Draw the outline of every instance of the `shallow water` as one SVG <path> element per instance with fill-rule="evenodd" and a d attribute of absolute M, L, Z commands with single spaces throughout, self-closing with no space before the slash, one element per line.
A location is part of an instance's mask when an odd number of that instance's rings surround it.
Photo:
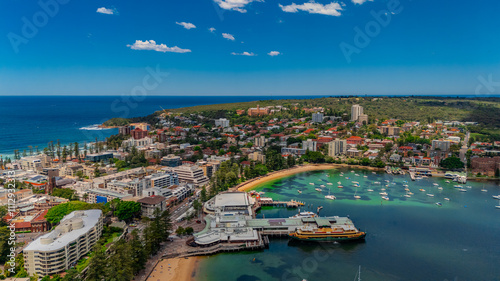
<path fill-rule="evenodd" d="M 261 185 L 255 189 L 266 193 L 262 196 L 285 200 L 295 199 L 313 205 L 302 209 L 316 212 L 317 206 L 323 206 L 320 216 L 350 216 L 357 227 L 368 233 L 365 242 L 346 244 L 315 244 L 293 243 L 283 238 L 271 239 L 270 248 L 263 251 L 222 254 L 204 258 L 197 273 L 197 280 L 309 280 L 353 280 L 361 265 L 361 280 L 500 280 L 500 223 L 500 209 L 494 208 L 499 202 L 491 197 L 500 194 L 500 189 L 496 183 L 484 183 L 487 192 L 482 192 L 483 183 L 469 182 L 467 192 L 460 192 L 454 187 L 455 183 L 447 183 L 441 178 L 428 178 L 411 182 L 408 176 L 391 176 L 386 174 L 360 170 L 335 169 L 302 173 Z M 266 207 L 259 212 L 257 217 L 288 217 L 297 213 L 296 209 Z M 403 184 L 408 184 L 413 196 L 406 199 Z M 333 201 L 324 198 L 328 193 L 328 187 L 338 199 Z M 381 200 L 381 188 L 385 188 L 390 201 Z M 360 187 L 356 190 L 351 181 L 359 181 Z M 320 192 L 314 190 L 322 184 L 327 186 Z M 342 181 L 343 189 L 337 187 L 337 181 Z M 433 183 L 438 183 L 444 190 L 439 190 Z M 362 198 L 354 199 L 354 192 Z M 437 206 L 435 202 L 442 202 L 442 207 Z M 426 193 L 432 193 L 435 197 L 428 197 Z M 325 184 L 332 181 L 332 187 Z M 445 196 L 451 201 L 444 201 Z M 420 192 L 421 187 L 427 191 Z"/>

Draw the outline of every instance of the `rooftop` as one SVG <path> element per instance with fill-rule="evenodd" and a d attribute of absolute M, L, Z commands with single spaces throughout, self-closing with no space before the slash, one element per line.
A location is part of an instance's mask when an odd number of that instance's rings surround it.
<path fill-rule="evenodd" d="M 78 238 L 86 233 L 98 223 L 103 211 L 96 209 L 80 211 L 75 211 L 65 216 L 54 230 L 47 234 L 41 236 L 29 244 L 23 251 L 36 251 L 45 252 L 58 250 L 63 248 L 68 244 L 77 240 Z"/>

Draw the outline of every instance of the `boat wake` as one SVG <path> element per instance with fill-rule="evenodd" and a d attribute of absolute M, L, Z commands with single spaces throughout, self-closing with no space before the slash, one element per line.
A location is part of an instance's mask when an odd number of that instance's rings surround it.
<path fill-rule="evenodd" d="M 84 127 L 79 128 L 79 130 L 106 130 L 111 128 L 104 128 L 100 127 L 99 128 L 100 124 L 96 124 L 92 125 Z"/>

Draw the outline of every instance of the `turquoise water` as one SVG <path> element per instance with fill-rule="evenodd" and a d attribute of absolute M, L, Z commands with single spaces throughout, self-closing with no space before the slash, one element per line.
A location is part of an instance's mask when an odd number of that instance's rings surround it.
<path fill-rule="evenodd" d="M 323 280 L 353 280 L 360 265 L 362 280 L 500 280 L 500 210 L 494 207 L 499 202 L 491 197 L 500 194 L 500 189 L 496 183 L 483 184 L 488 191 L 482 193 L 483 183 L 469 182 L 467 192 L 460 192 L 443 178 L 428 178 L 411 182 L 408 176 L 391 176 L 381 173 L 374 174 L 370 171 L 329 170 L 303 173 L 264 184 L 256 189 L 265 192 L 264 196 L 286 200 L 294 199 L 313 205 L 303 210 L 316 211 L 317 206 L 323 206 L 320 216 L 350 216 L 358 228 L 368 232 L 365 242 L 348 244 L 308 244 L 293 242 L 283 238 L 272 238 L 269 249 L 263 251 L 222 254 L 204 258 L 197 273 L 197 280 L 239 281 L 248 280 Z M 296 214 L 297 210 L 282 208 L 265 208 L 258 213 L 257 217 L 288 217 Z M 411 198 L 403 197 L 405 180 L 414 194 Z M 323 197 L 328 193 L 328 186 L 337 198 L 334 202 Z M 357 201 L 353 196 L 356 190 L 351 181 L 361 183 L 356 193 L 362 197 Z M 390 201 L 381 200 L 381 188 L 386 188 Z M 315 190 L 321 184 L 327 185 L 321 193 Z M 342 181 L 343 189 L 337 188 L 337 181 Z M 433 183 L 438 183 L 444 190 L 439 190 Z M 435 202 L 441 202 L 443 207 L 436 206 Z M 432 199 L 427 193 L 435 194 Z M 332 187 L 325 184 L 332 181 Z M 375 192 L 367 192 L 370 187 Z M 444 201 L 445 196 L 451 201 Z M 427 191 L 420 192 L 421 187 Z"/>

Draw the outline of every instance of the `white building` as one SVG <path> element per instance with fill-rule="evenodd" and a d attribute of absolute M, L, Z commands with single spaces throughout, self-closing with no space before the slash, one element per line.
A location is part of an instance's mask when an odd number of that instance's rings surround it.
<path fill-rule="evenodd" d="M 229 127 L 229 120 L 228 120 L 225 118 L 222 118 L 215 120 L 215 126 L 218 127 L 222 127 L 224 128 Z"/>
<path fill-rule="evenodd" d="M 207 184 L 209 180 L 204 174 L 203 169 L 196 165 L 181 165 L 183 166 L 179 166 L 172 169 L 178 176 L 179 182 L 184 182 L 192 184 L 196 187 L 201 187 Z"/>
<path fill-rule="evenodd" d="M 122 142 L 122 147 L 126 148 L 127 147 L 144 147 L 152 145 L 154 142 L 153 138 L 145 137 L 146 138 L 138 139 L 131 138 Z"/>
<path fill-rule="evenodd" d="M 356 104 L 352 106 L 351 111 L 351 121 L 358 121 L 360 115 L 363 115 L 363 107 L 357 104 Z"/>
<path fill-rule="evenodd" d="M 303 149 L 307 151 L 307 150 L 312 151 L 317 151 L 317 142 L 310 139 L 306 140 L 308 141 L 303 141 L 302 148 Z"/>
<path fill-rule="evenodd" d="M 41 236 L 32 242 L 23 250 L 24 256 L 24 265 L 29 275 L 37 274 L 40 276 L 50 275 L 62 272 L 70 268 L 81 258 L 90 251 L 101 236 L 103 227 L 102 210 L 94 210 L 75 211 L 65 216 L 54 230 L 47 234 Z"/>

